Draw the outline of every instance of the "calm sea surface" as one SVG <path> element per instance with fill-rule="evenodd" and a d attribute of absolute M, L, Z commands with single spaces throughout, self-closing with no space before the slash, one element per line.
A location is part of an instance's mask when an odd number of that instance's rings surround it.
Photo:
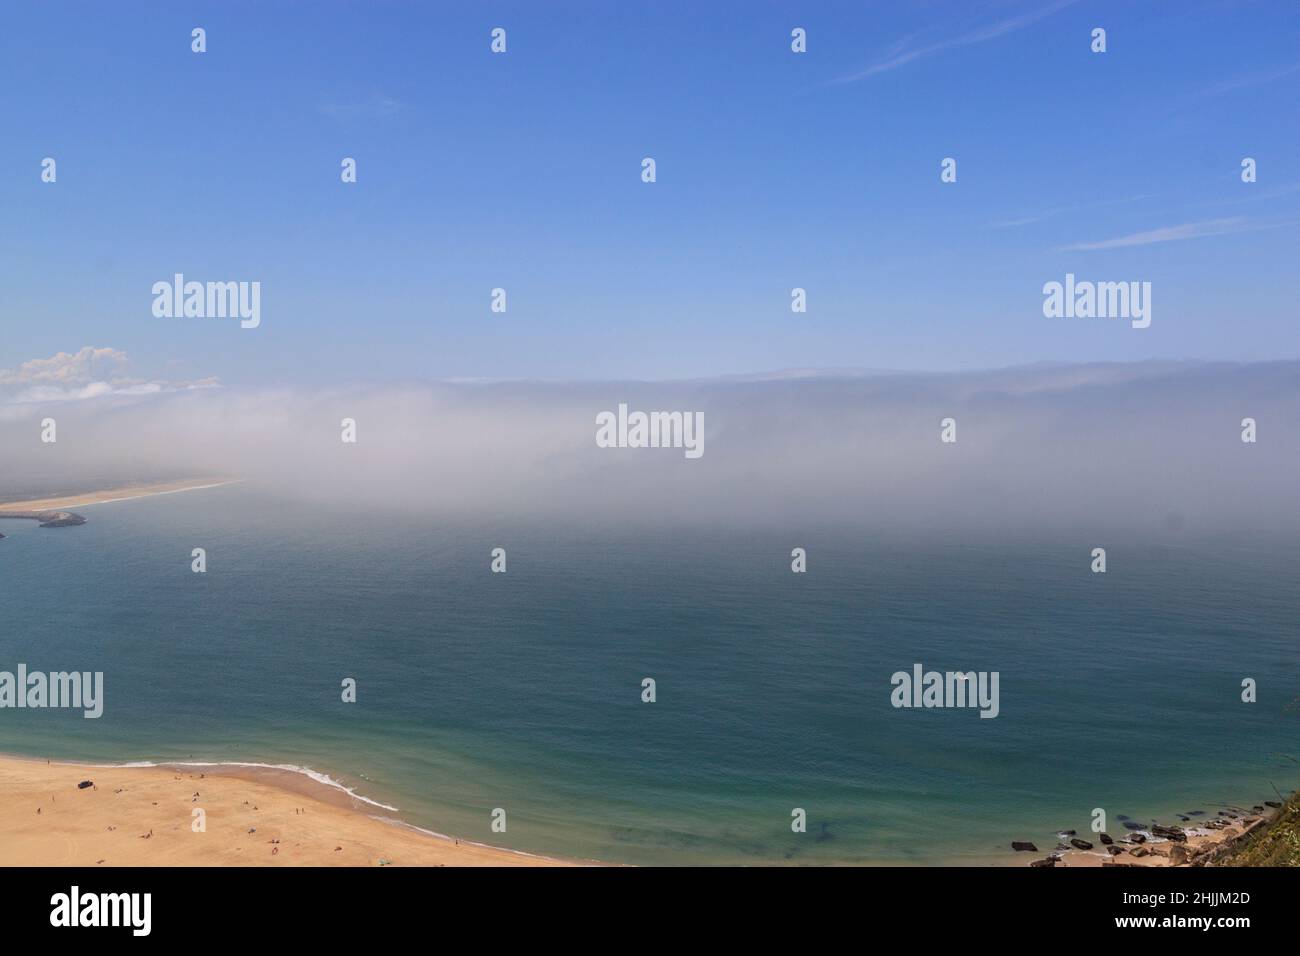
<path fill-rule="evenodd" d="M 870 533 L 551 526 L 337 513 L 296 504 L 244 485 L 80 508 L 87 526 L 41 530 L 32 522 L 0 521 L 0 670 L 103 670 L 105 716 L 88 721 L 75 712 L 0 709 L 0 751 L 105 762 L 186 759 L 310 766 L 428 829 L 535 852 L 632 863 L 941 863 L 1013 860 L 1008 841 L 1029 838 L 1048 849 L 1058 828 L 1087 829 L 1093 807 L 1139 820 L 1272 798 L 1300 781 L 1300 545 L 1285 540 L 1207 538 L 1174 531 L 1160 540 L 1108 541 L 1109 573 L 1088 573 L 1090 542 L 1071 537 L 1012 542 L 874 537 Z M 981 720 L 976 710 L 894 710 L 889 676 L 918 662 L 939 670 L 1000 671 L 1000 716 Z M 791 574 L 790 549 L 808 549 L 809 573 Z M 489 552 L 507 548 L 508 573 L 489 574 Z M 190 572 L 192 548 L 207 548 L 208 573 Z M 1259 703 L 1240 702 L 1242 678 L 1257 680 Z M 508 832 L 491 833 L 490 812 L 506 808 Z M 808 833 L 790 832 L 794 807 L 807 810 Z M 358 703 L 341 702 L 341 680 L 357 680 Z M 642 678 L 657 681 L 657 702 L 641 702 Z"/>

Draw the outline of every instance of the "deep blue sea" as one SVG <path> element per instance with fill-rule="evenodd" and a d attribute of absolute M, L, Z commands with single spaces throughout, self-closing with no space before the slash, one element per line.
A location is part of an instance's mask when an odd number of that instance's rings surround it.
<path fill-rule="evenodd" d="M 104 671 L 105 716 L 89 721 L 76 712 L 0 709 L 0 751 L 103 762 L 182 759 L 290 764 L 325 773 L 423 828 L 539 853 L 637 864 L 906 863 L 1014 862 L 1012 838 L 1050 847 L 1059 828 L 1087 829 L 1093 807 L 1138 820 L 1275 798 L 1300 782 L 1300 545 L 1292 540 L 1190 534 L 1099 542 L 1048 533 L 1003 540 L 881 535 L 845 529 L 743 530 L 668 526 L 602 527 L 349 513 L 296 503 L 246 484 L 79 508 L 88 525 L 45 530 L 28 521 L 0 521 L 0 669 Z M 999 671 L 1000 716 L 982 720 L 975 709 L 894 709 L 889 675 L 919 662 L 929 669 Z M 1089 573 L 1089 551 L 1107 546 L 1108 573 Z M 808 573 L 790 573 L 790 550 L 808 549 Z M 489 572 L 491 548 L 507 549 L 507 573 Z M 192 548 L 207 549 L 208 572 L 191 573 Z M 490 812 L 507 809 L 507 833 L 490 832 Z M 341 702 L 341 680 L 357 680 L 357 703 Z M 791 810 L 807 810 L 807 833 L 791 832 Z M 1241 680 L 1257 681 L 1258 702 L 1241 702 Z M 642 678 L 656 680 L 656 702 L 641 701 Z"/>

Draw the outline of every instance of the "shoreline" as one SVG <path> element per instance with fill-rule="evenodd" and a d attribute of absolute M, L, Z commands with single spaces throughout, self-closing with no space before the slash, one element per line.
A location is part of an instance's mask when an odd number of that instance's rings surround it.
<path fill-rule="evenodd" d="M 540 856 L 439 834 L 381 814 L 398 810 L 356 794 L 327 775 L 282 765 L 204 763 L 199 761 L 101 764 L 0 754 L 0 866 L 259 866 L 552 866 L 597 865 Z"/>
<path fill-rule="evenodd" d="M 0 502 L 0 513 L 9 512 L 11 517 L 34 517 L 40 513 L 56 512 L 108 503 L 190 491 L 202 490 L 240 482 L 242 479 L 209 476 L 160 482 L 132 483 L 109 488 L 56 497 L 36 498 L 6 502 Z"/>
<path fill-rule="evenodd" d="M 451 836 L 402 820 L 400 809 L 364 795 L 326 773 L 298 765 L 193 760 L 104 763 L 0 754 L 0 867 L 65 865 L 168 866 L 383 866 L 599 866 L 620 864 L 545 856 Z M 1211 866 L 1250 835 L 1266 831 L 1278 818 L 1285 798 L 1249 807 L 1227 807 L 1184 826 L 1132 825 L 1106 842 L 1096 833 L 1059 832 L 1061 843 L 1045 852 L 1014 851 L 970 866 L 1109 867 Z M 195 808 L 204 810 L 206 829 L 200 834 L 192 829 Z M 1086 849 L 1068 845 L 1070 838 L 1093 844 Z M 93 787 L 78 789 L 83 780 L 93 781 Z"/>
<path fill-rule="evenodd" d="M 1266 800 L 1248 807 L 1232 804 L 1220 804 L 1218 811 L 1196 810 L 1176 814 L 1180 822 L 1172 824 L 1141 823 L 1128 819 L 1119 819 L 1120 833 L 1065 830 L 1057 831 L 1058 844 L 1044 854 L 1032 841 L 1012 842 L 1014 855 L 1030 857 L 1016 863 L 1033 867 L 1091 868 L 1102 867 L 1171 867 L 1212 865 L 1247 838 L 1268 830 L 1278 818 L 1290 795 L 1280 795 L 1277 800 Z"/>

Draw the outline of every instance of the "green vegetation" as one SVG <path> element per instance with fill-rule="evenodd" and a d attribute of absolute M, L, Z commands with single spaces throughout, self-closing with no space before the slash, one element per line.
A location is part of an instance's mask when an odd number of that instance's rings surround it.
<path fill-rule="evenodd" d="M 1300 789 L 1288 799 L 1269 826 L 1243 840 L 1226 856 L 1218 861 L 1216 865 L 1228 866 L 1300 867 Z"/>

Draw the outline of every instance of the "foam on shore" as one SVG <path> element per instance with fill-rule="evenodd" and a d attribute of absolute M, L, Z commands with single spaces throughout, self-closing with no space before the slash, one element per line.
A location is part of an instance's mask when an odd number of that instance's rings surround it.
<path fill-rule="evenodd" d="M 401 812 L 399 808 L 379 802 L 356 792 L 354 788 L 349 787 L 326 774 L 307 767 L 290 764 L 274 764 L 254 762 L 226 761 L 164 761 L 138 761 L 108 764 L 87 764 L 87 766 L 128 769 L 133 768 L 199 767 L 235 767 L 273 770 L 296 773 L 307 777 L 318 783 L 341 791 L 356 800 L 390 812 Z"/>

